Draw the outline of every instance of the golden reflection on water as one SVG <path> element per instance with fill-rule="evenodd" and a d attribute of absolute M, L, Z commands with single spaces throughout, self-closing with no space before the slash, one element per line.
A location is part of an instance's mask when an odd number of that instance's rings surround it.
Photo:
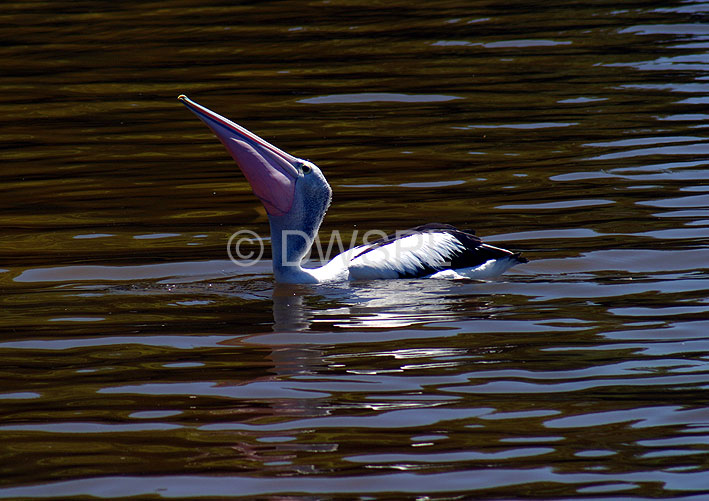
<path fill-rule="evenodd" d="M 706 10 L 702 3 L 656 2 L 558 4 L 440 2 L 425 5 L 342 1 L 198 5 L 186 0 L 175 3 L 15 2 L 3 5 L 0 90 L 0 206 L 0 402 L 0 439 L 8 460 L 0 467 L 0 498 L 163 495 L 178 498 L 215 497 L 441 495 L 510 498 L 670 497 L 706 494 L 706 341 L 707 143 L 705 138 Z M 182 92 L 240 123 L 285 150 L 320 164 L 334 189 L 334 200 L 320 236 L 326 243 L 337 231 L 346 241 L 371 229 L 389 232 L 435 220 L 475 229 L 490 242 L 525 252 L 532 261 L 495 282 L 398 281 L 320 286 L 274 286 L 268 260 L 243 269 L 227 261 L 226 242 L 235 229 L 248 229 L 268 237 L 264 212 L 222 147 L 175 99 Z"/>

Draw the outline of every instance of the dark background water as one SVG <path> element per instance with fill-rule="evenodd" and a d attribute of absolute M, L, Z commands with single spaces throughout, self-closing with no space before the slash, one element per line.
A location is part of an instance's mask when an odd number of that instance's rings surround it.
<path fill-rule="evenodd" d="M 700 2 L 440 2 L 421 4 L 343 1 L 312 2 L 8 2 L 0 14 L 0 498 L 158 497 L 337 498 L 613 499 L 702 498 L 709 495 L 709 317 L 707 249 L 709 234 L 709 113 L 709 4 Z M 226 243 L 232 232 L 245 228 L 267 237 L 268 225 L 262 208 L 220 143 L 175 98 L 182 92 L 296 155 L 318 163 L 334 188 L 334 200 L 323 227 L 324 243 L 335 233 L 346 239 L 372 229 L 388 232 L 435 220 L 474 229 L 488 241 L 523 252 L 531 261 L 493 282 L 404 280 L 318 286 L 274 285 L 268 260 L 242 268 L 228 261 Z"/>

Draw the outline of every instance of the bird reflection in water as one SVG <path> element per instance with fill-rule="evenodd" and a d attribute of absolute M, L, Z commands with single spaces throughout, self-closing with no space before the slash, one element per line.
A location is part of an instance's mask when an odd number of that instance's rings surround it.
<path fill-rule="evenodd" d="M 355 392 L 347 408 L 360 407 L 365 415 L 388 410 L 436 406 L 444 402 L 422 398 L 418 383 L 412 381 L 411 391 L 401 392 L 398 398 L 377 398 L 377 392 L 385 391 L 388 384 L 379 382 L 378 377 L 390 378 L 392 372 L 403 373 L 404 367 L 414 359 L 440 360 L 465 354 L 445 342 L 416 350 L 397 349 L 397 339 L 421 337 L 431 341 L 438 327 L 443 338 L 454 334 L 450 327 L 430 325 L 469 315 L 487 316 L 492 312 L 488 297 L 471 293 L 481 284 L 431 280 L 406 281 L 400 280 L 335 286 L 276 284 L 272 290 L 273 312 L 272 331 L 232 339 L 230 345 L 269 347 L 270 375 L 235 383 L 241 385 L 267 385 L 271 387 L 263 396 L 253 398 L 270 411 L 266 422 L 263 417 L 243 419 L 243 413 L 237 412 L 234 417 L 239 419 L 239 441 L 232 446 L 252 460 L 261 462 L 264 469 L 270 471 L 306 473 L 324 472 L 327 461 L 318 455 L 337 451 L 340 445 L 336 439 L 343 431 L 316 435 L 327 440 L 302 437 L 336 418 L 342 403 L 341 395 L 334 397 L 332 392 L 340 390 Z M 360 370 L 363 353 L 377 362 L 365 371 Z M 381 351 L 361 351 L 362 343 L 370 339 Z M 359 385 L 372 388 L 366 396 L 361 396 Z M 233 380 L 221 384 L 234 384 Z"/>

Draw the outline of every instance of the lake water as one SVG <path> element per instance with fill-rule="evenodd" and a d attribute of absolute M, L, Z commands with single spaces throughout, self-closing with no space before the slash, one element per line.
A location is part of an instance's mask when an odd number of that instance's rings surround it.
<path fill-rule="evenodd" d="M 696 1 L 484 2 L 359 2 L 355 0 L 252 2 L 5 2 L 0 53 L 0 499 L 199 499 L 708 499 L 709 484 L 709 4 Z M 266 215 L 232 160 L 208 130 L 175 99 L 181 93 L 242 124 L 290 153 L 317 162 L 333 186 L 334 198 L 320 238 L 359 236 L 368 229 L 389 232 L 433 221 L 471 228 L 491 243 L 522 252 L 531 260 L 494 281 L 401 280 L 313 286 L 278 286 L 272 279 L 268 250 L 255 266 L 237 266 L 227 258 L 227 241 L 233 232 L 246 229 L 268 238 Z"/>

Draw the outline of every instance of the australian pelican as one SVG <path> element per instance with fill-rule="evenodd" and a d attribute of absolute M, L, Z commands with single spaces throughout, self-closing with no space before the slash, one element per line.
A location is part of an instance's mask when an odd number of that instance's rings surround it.
<path fill-rule="evenodd" d="M 311 162 L 294 157 L 233 122 L 181 95 L 179 99 L 211 129 L 228 150 L 248 180 L 255 194 L 262 202 L 268 214 L 270 224 L 274 275 L 277 282 L 294 283 L 316 283 L 347 280 L 424 277 L 437 278 L 462 278 L 485 279 L 495 277 L 514 265 L 527 262 L 520 254 L 486 244 L 471 232 L 460 230 L 450 225 L 436 223 L 419 226 L 345 251 L 320 268 L 302 268 L 302 261 L 313 243 L 331 200 L 331 189 L 320 169 Z"/>

